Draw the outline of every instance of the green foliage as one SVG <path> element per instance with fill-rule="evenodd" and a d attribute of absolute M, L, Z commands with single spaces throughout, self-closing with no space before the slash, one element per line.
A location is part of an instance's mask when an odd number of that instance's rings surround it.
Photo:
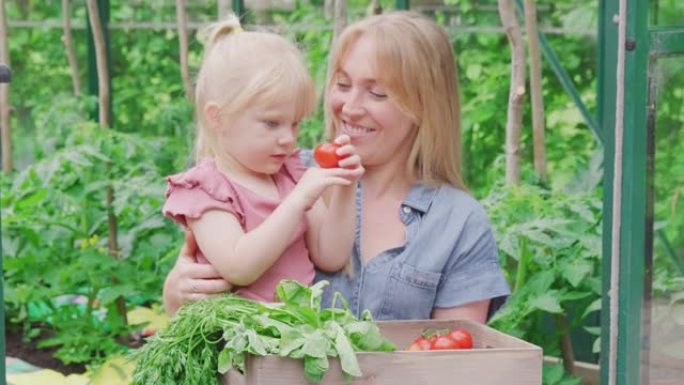
<path fill-rule="evenodd" d="M 657 295 L 666 296 L 669 291 L 675 290 L 677 277 L 681 277 L 682 271 L 677 268 L 675 261 L 679 259 L 679 264 L 684 264 L 684 218 L 681 214 L 684 210 L 684 142 L 683 130 L 684 126 L 684 64 L 681 57 L 659 59 L 653 75 L 656 81 L 657 97 L 656 101 L 654 182 L 655 200 L 654 218 L 656 231 L 660 232 L 654 239 L 654 291 Z M 671 249 L 666 247 L 669 242 Z"/>
<path fill-rule="evenodd" d="M 557 343 L 561 328 L 556 328 L 556 333 L 545 333 L 544 314 L 570 317 L 570 329 L 578 329 L 588 314 L 599 309 L 601 293 L 600 265 L 601 259 L 601 222 L 600 217 L 601 203 L 593 192 L 572 194 L 554 192 L 538 187 L 529 185 L 520 187 L 496 188 L 483 202 L 494 225 L 502 265 L 514 290 L 506 306 L 490 320 L 492 327 L 543 346 L 546 354 L 559 354 Z"/>
<path fill-rule="evenodd" d="M 566 374 L 562 364 L 550 364 L 544 363 L 543 367 L 542 378 L 542 383 L 545 385 L 582 385 L 582 380 L 580 377 L 576 377 L 570 376 Z"/>
<path fill-rule="evenodd" d="M 6 309 L 10 323 L 22 325 L 28 338 L 36 338 L 44 327 L 53 334 L 41 344 L 61 346 L 58 356 L 66 362 L 93 362 L 126 348 L 117 342 L 131 330 L 114 312 L 115 298 L 125 295 L 128 305 L 159 300 L 162 282 L 182 240 L 178 227 L 160 216 L 164 187 L 163 177 L 186 168 L 193 139 L 192 105 L 184 98 L 179 66 L 176 30 L 113 29 L 110 34 L 114 131 L 100 130 L 90 121 L 95 119 L 96 96 L 74 96 L 59 28 L 10 28 L 9 46 L 13 75 L 11 89 L 13 148 L 18 174 L 2 177 L 2 226 Z M 483 199 L 496 230 L 502 264 L 515 291 L 506 308 L 492 321 L 495 327 L 542 345 L 547 354 L 557 354 L 557 332 L 548 333 L 548 321 L 563 313 L 570 318 L 570 329 L 599 336 L 595 329 L 582 328 L 587 315 L 600 309 L 600 206 L 597 201 L 602 175 L 601 148 L 544 59 L 543 76 L 549 185 L 538 188 L 533 169 L 529 104 L 525 111 L 521 153 L 524 187 L 506 189 L 500 186 L 504 173 L 504 144 L 510 56 L 505 35 L 491 32 L 464 33 L 462 28 L 499 25 L 495 0 L 449 0 L 450 10 L 428 11 L 450 32 L 459 66 L 465 170 L 469 187 Z M 684 136 L 684 74 L 680 58 L 661 60 L 655 78 L 658 84 L 655 177 L 655 221 L 674 247 L 676 257 L 683 255 L 684 227 L 682 188 L 684 184 Z M 321 0 L 271 13 L 278 30 L 299 43 L 322 96 L 331 34 L 331 22 L 323 17 Z M 549 42 L 592 112 L 596 109 L 596 42 L 593 36 L 582 34 L 547 34 Z M 597 1 L 559 0 L 538 2 L 540 28 L 564 28 L 582 32 L 595 31 Z M 111 2 L 110 19 L 114 22 L 161 22 L 175 19 L 173 1 Z M 668 250 L 655 239 L 654 292 L 681 302 L 681 280 Z M 30 0 L 7 3 L 8 19 L 60 22 L 60 2 Z M 120 260 L 112 259 L 107 250 L 106 186 L 115 189 L 114 212 L 118 219 Z M 309 148 L 322 139 L 323 116 L 320 108 L 302 127 L 298 144 Z M 88 86 L 87 30 L 77 28 L 73 31 L 84 94 Z M 657 25 L 671 25 L 681 14 L 682 1 L 659 0 Z M 209 21 L 216 19 L 215 1 L 188 2 L 187 9 L 192 20 Z M 202 48 L 193 30 L 190 34 L 190 73 L 196 73 Z M 562 375 L 562 366 L 544 367 L 545 384 L 573 383 Z M 84 24 L 87 16 L 82 2 L 72 2 L 73 24 Z M 367 1 L 350 1 L 350 20 L 359 19 L 366 11 Z M 306 362 L 311 377 L 326 367 L 318 353 Z M 82 305 L 68 301 L 74 294 L 86 299 Z M 384 9 L 392 9 L 395 2 L 383 0 Z"/>
<path fill-rule="evenodd" d="M 111 347 L 111 337 L 127 333 L 126 324 L 114 317 L 114 300 L 121 295 L 139 301 L 158 301 L 164 276 L 175 256 L 181 236 L 176 225 L 164 220 L 160 214 L 164 188 L 161 170 L 167 170 L 165 150 L 168 142 L 160 139 L 146 140 L 138 136 L 99 129 L 90 123 L 73 127 L 62 148 L 17 174 L 2 179 L 2 226 L 5 290 L 5 301 L 11 322 L 20 323 L 28 330 L 36 323 L 46 323 L 56 334 L 49 344 L 64 345 L 58 354 L 66 362 L 85 362 L 103 357 L 98 352 Z M 107 219 L 110 209 L 118 219 L 118 259 L 114 259 L 107 250 L 108 224 Z M 81 295 L 88 299 L 85 305 L 57 304 L 57 298 L 65 295 Z M 106 190 L 109 185 L 116 194 L 113 207 L 106 206 Z M 101 307 L 109 310 L 103 320 L 97 317 Z M 30 311 L 30 307 L 44 309 L 40 312 Z M 67 337 L 80 335 L 78 339 Z"/>
<path fill-rule="evenodd" d="M 309 288 L 295 281 L 285 280 L 278 285 L 276 292 L 279 303 L 273 304 L 255 302 L 232 294 L 201 301 L 183 306 L 167 327 L 149 340 L 134 356 L 137 360 L 133 384 L 218 384 L 217 373 L 223 374 L 232 368 L 244 374 L 246 354 L 262 356 L 275 355 L 303 360 L 304 374 L 309 381 L 317 382 L 322 379 L 328 368 L 328 357 L 339 357 L 342 370 L 348 376 L 362 376 L 355 352 L 360 351 L 395 351 L 395 347 L 383 338 L 367 311 L 360 320 L 356 319 L 346 305 L 342 308 L 320 309 L 321 294 L 328 281 L 320 281 Z"/>

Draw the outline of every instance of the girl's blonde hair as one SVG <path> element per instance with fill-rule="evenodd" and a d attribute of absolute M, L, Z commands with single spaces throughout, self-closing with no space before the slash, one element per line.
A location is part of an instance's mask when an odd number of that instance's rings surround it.
<path fill-rule="evenodd" d="M 197 78 L 195 93 L 195 109 L 197 125 L 197 137 L 195 153 L 196 162 L 207 156 L 215 157 L 222 155 L 215 146 L 217 142 L 217 133 L 210 128 L 204 113 L 205 108 L 210 101 L 220 106 L 220 114 L 231 119 L 242 110 L 253 103 L 270 103 L 290 100 L 296 102 L 295 119 L 299 120 L 311 114 L 316 106 L 316 97 L 314 83 L 298 49 L 289 40 L 272 33 L 243 31 L 236 15 L 231 15 L 227 20 L 211 25 L 205 33 L 208 37 L 200 69 Z"/>
<path fill-rule="evenodd" d="M 326 93 L 327 99 L 336 84 L 336 75 L 341 69 L 342 63 L 355 43 L 364 36 L 375 43 L 375 60 L 378 71 L 378 82 L 402 111 L 414 121 L 418 129 L 406 166 L 409 174 L 428 185 L 449 184 L 465 190 L 461 169 L 460 130 L 460 111 L 455 60 L 451 42 L 442 28 L 428 18 L 413 12 L 396 12 L 369 17 L 348 26 L 340 36 L 333 50 Z M 331 107 L 325 102 L 327 137 L 335 137 L 340 128 L 334 126 Z"/>

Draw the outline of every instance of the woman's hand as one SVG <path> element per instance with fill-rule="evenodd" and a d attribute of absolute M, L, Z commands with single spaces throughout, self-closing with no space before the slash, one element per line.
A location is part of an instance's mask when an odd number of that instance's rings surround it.
<path fill-rule="evenodd" d="M 211 264 L 204 264 L 196 262 L 195 255 L 197 252 L 197 244 L 191 231 L 186 231 L 185 242 L 180 252 L 175 265 L 167 276 L 163 290 L 163 297 L 165 310 L 170 316 L 174 314 L 180 306 L 187 302 L 192 302 L 224 293 L 232 290 L 232 285 L 221 277 Z"/>
<path fill-rule="evenodd" d="M 352 182 L 357 181 L 364 174 L 365 170 L 361 162 L 361 157 L 356 152 L 356 148 L 351 143 L 351 138 L 345 134 L 341 134 L 333 142 L 341 147 L 337 150 L 337 154 L 343 158 L 338 161 L 338 167 L 352 171 L 348 176 Z"/>

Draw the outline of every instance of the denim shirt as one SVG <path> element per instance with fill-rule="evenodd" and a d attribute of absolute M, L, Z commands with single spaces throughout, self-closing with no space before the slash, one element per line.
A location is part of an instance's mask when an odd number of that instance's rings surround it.
<path fill-rule="evenodd" d="M 362 213 L 362 184 L 358 185 L 356 200 L 356 225 L 353 252 L 353 275 L 344 272 L 328 273 L 317 271 L 315 281 L 327 280 L 331 283 L 323 292 L 323 306 L 330 306 L 334 292 L 339 291 L 348 302 L 351 311 L 358 317 L 363 310 L 368 309 L 376 320 L 429 319 L 434 307 L 449 308 L 491 298 L 490 312 L 501 304 L 510 291 L 498 261 L 497 249 L 491 226 L 484 210 L 478 202 L 465 192 L 446 184 L 434 188 L 419 184 L 414 185 L 400 207 L 398 215 L 406 227 L 406 241 L 404 245 L 383 251 L 364 264 L 360 257 L 360 233 Z M 306 163 L 306 154 L 301 155 Z"/>

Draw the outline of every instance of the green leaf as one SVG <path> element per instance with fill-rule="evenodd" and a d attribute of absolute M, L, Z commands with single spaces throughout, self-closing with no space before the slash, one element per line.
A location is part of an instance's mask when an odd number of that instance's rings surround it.
<path fill-rule="evenodd" d="M 523 290 L 530 293 L 539 294 L 546 293 L 549 289 L 555 280 L 555 272 L 552 270 L 546 270 L 539 272 L 529 278 Z"/>
<path fill-rule="evenodd" d="M 593 346 L 592 347 L 592 353 L 597 354 L 601 352 L 601 342 L 600 335 L 594 342 Z"/>
<path fill-rule="evenodd" d="M 252 329 L 247 329 L 245 332 L 247 339 L 248 343 L 248 347 L 247 352 L 257 355 L 264 356 L 269 353 L 266 346 L 270 344 L 264 342 L 261 336 L 260 336 Z"/>
<path fill-rule="evenodd" d="M 219 353 L 218 360 L 218 369 L 217 369 L 220 374 L 224 374 L 230 370 L 233 366 L 233 351 L 230 349 L 224 349 Z"/>
<path fill-rule="evenodd" d="M 330 341 L 324 334 L 321 330 L 315 330 L 314 332 L 303 336 L 304 340 L 304 343 L 301 350 L 305 355 L 313 357 L 323 357 L 327 356 L 327 352 L 330 346 Z"/>
<path fill-rule="evenodd" d="M 584 318 L 589 314 L 595 311 L 597 311 L 601 309 L 602 304 L 602 300 L 603 299 L 599 298 L 595 300 L 587 307 L 582 315 L 582 318 Z"/>
<path fill-rule="evenodd" d="M 338 353 L 342 369 L 346 373 L 353 376 L 361 376 L 362 374 L 354 351 L 342 327 L 335 323 L 332 327 L 337 330 L 337 334 L 335 338 L 335 348 Z"/>
<path fill-rule="evenodd" d="M 564 370 L 561 364 L 543 364 L 543 384 L 556 384 L 563 378 Z"/>
<path fill-rule="evenodd" d="M 311 291 L 309 288 L 294 280 L 282 280 L 276 288 L 276 295 L 279 300 L 288 305 L 302 307 L 308 307 L 311 302 Z"/>
<path fill-rule="evenodd" d="M 563 312 L 557 297 L 553 295 L 555 291 L 550 292 L 542 294 L 541 296 L 530 298 L 529 304 L 531 308 L 533 308 L 548 312 L 554 314 L 558 314 Z"/>
<path fill-rule="evenodd" d="M 355 350 L 362 351 L 392 351 L 396 350 L 396 346 L 387 341 L 381 334 L 377 324 L 367 321 L 359 321 L 344 325 L 344 329 L 348 336 Z"/>
<path fill-rule="evenodd" d="M 574 287 L 578 287 L 583 280 L 590 275 L 593 271 L 593 264 L 591 261 L 575 259 L 566 263 L 562 263 L 561 275 Z"/>
<path fill-rule="evenodd" d="M 293 355 L 294 351 L 301 348 L 304 344 L 305 340 L 301 333 L 297 330 L 293 328 L 292 330 L 287 331 L 281 335 L 280 344 L 279 354 L 282 356 L 293 356 L 293 358 L 298 358 Z M 304 355 L 301 353 L 300 357 Z"/>
<path fill-rule="evenodd" d="M 592 295 L 592 293 L 587 291 L 571 291 L 564 289 L 562 290 L 561 290 L 557 297 L 561 303 L 563 303 L 567 301 L 574 301 L 576 300 L 585 298 L 591 295 Z"/>
<path fill-rule="evenodd" d="M 320 357 L 304 356 L 304 372 L 305 376 L 309 381 L 314 382 L 320 382 L 322 379 L 329 366 L 329 362 L 327 356 Z"/>
<path fill-rule="evenodd" d="M 471 80 L 476 80 L 479 78 L 482 71 L 482 66 L 479 64 L 470 64 L 466 69 L 466 77 Z"/>

